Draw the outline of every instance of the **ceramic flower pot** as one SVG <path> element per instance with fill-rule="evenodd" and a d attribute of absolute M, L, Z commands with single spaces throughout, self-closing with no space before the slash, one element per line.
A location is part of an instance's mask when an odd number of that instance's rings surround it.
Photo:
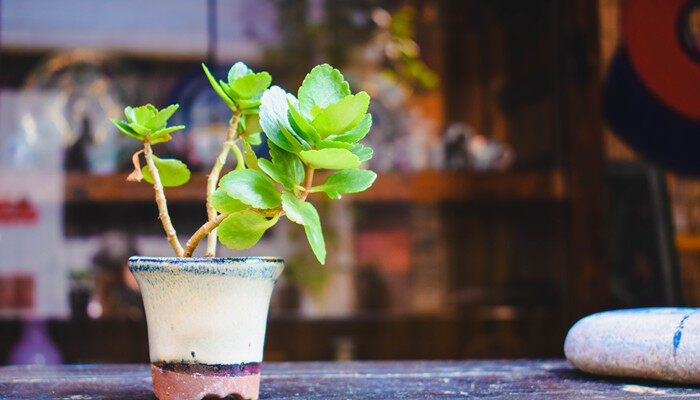
<path fill-rule="evenodd" d="M 262 357 L 269 302 L 273 287 L 284 267 L 282 259 L 264 258 L 164 258 L 130 257 L 129 269 L 137 280 L 142 293 L 148 328 L 149 346 L 154 392 L 159 400 L 190 400 L 206 398 L 225 398 L 258 399 Z"/>

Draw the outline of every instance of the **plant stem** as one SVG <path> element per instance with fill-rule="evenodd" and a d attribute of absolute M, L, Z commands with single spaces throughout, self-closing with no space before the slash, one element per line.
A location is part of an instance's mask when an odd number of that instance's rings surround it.
<path fill-rule="evenodd" d="M 155 193 L 155 200 L 157 204 L 159 212 L 159 218 L 161 221 L 168 240 L 173 249 L 178 257 L 182 257 L 184 251 L 177 237 L 176 232 L 173 226 L 168 212 L 167 203 L 158 171 L 153 160 L 153 154 L 151 146 L 149 142 L 145 140 L 144 145 L 144 155 L 147 163 L 148 169 L 154 182 L 153 185 Z"/>
<path fill-rule="evenodd" d="M 191 256 L 201 240 L 207 235 L 214 231 L 230 214 L 224 214 L 218 214 L 216 218 L 213 220 L 208 221 L 199 228 L 186 243 L 186 247 L 184 251 L 184 257 L 188 257 Z M 249 210 L 253 210 L 270 219 L 276 219 L 285 214 L 281 207 L 281 206 L 273 209 L 259 209 L 249 208 Z"/>
<path fill-rule="evenodd" d="M 218 213 L 214 208 L 211 202 L 211 197 L 216 189 L 221 171 L 226 161 L 230 148 L 234 146 L 233 141 L 236 135 L 240 117 L 240 113 L 234 113 L 227 134 L 227 138 L 222 147 L 222 149 L 208 177 L 207 183 L 206 202 L 208 221 L 214 221 L 217 217 Z M 207 246 L 206 257 L 214 257 L 216 253 L 217 238 L 216 233 L 216 227 L 208 235 Z M 199 243 L 198 239 L 195 245 Z"/>
<path fill-rule="evenodd" d="M 215 233 L 216 229 L 227 216 L 228 218 L 228 214 L 219 214 L 213 219 L 208 221 L 199 228 L 186 243 L 186 247 L 184 251 L 184 257 L 191 257 L 194 251 L 198 245 L 201 240 L 208 234 Z"/>
<path fill-rule="evenodd" d="M 313 183 L 314 169 L 307 165 L 306 168 L 306 175 L 304 187 L 304 191 L 302 193 L 300 197 L 301 200 L 306 200 L 307 197 L 310 192 L 310 189 Z"/>

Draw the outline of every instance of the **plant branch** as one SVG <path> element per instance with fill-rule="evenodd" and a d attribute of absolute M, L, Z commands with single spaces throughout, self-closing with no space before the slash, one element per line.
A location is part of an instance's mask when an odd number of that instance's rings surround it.
<path fill-rule="evenodd" d="M 310 192 L 311 187 L 313 182 L 314 173 L 314 169 L 307 165 L 306 168 L 306 176 L 304 185 L 304 189 L 299 198 L 302 200 L 306 200 L 307 197 Z"/>
<path fill-rule="evenodd" d="M 221 223 L 229 214 L 218 214 L 213 220 L 209 220 L 198 229 L 186 243 L 186 247 L 184 251 L 184 257 L 191 257 L 194 251 L 202 239 L 209 234 L 211 238 L 211 234 L 215 234 L 216 229 Z"/>
<path fill-rule="evenodd" d="M 161 221 L 168 240 L 172 247 L 178 257 L 182 257 L 183 253 L 183 249 L 177 237 L 176 232 L 173 226 L 168 212 L 167 203 L 158 171 L 153 160 L 153 154 L 151 146 L 149 142 L 145 140 L 144 145 L 144 155 L 147 163 L 148 169 L 154 182 L 153 185 L 155 193 L 155 199 L 159 212 L 159 218 Z"/>
<path fill-rule="evenodd" d="M 191 256 L 201 240 L 207 235 L 215 231 L 220 224 L 231 214 L 218 214 L 216 218 L 213 220 L 208 221 L 199 228 L 186 243 L 186 247 L 184 251 L 184 257 L 189 257 Z M 261 209 L 249 208 L 248 210 L 256 211 L 267 218 L 276 219 L 285 214 L 281 206 L 271 209 Z"/>
<path fill-rule="evenodd" d="M 207 183 L 206 202 L 208 221 L 214 221 L 217 217 L 218 213 L 214 208 L 211 202 L 211 198 L 217 187 L 221 171 L 226 162 L 229 151 L 234 144 L 233 144 L 237 131 L 240 115 L 239 113 L 234 113 L 227 134 L 227 138 L 222 147 L 222 149 L 208 177 Z M 206 257 L 214 257 L 216 253 L 217 238 L 216 233 L 216 225 L 210 233 L 207 242 L 207 246 Z M 199 243 L 199 239 L 195 245 Z"/>

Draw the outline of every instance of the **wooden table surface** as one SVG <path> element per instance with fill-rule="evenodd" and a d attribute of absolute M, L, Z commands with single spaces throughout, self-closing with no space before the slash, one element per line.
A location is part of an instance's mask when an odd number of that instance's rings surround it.
<path fill-rule="evenodd" d="M 559 360 L 487 360 L 481 361 L 347 362 L 324 362 L 264 363 L 260 399 L 456 399 L 482 398 L 495 399 L 642 399 L 649 398 L 677 399 L 700 398 L 700 389 L 639 380 L 608 379 L 588 376 L 575 371 L 567 362 Z M 57 366 L 14 366 L 0 367 L 0 399 L 155 399 L 151 391 L 150 367 L 146 365 L 117 365 L 89 364 Z"/>

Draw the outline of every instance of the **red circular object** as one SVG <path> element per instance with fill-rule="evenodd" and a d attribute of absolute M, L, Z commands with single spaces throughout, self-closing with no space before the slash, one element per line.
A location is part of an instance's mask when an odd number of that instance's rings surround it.
<path fill-rule="evenodd" d="M 624 38 L 631 63 L 643 84 L 658 98 L 665 104 L 676 111 L 692 119 L 700 121 L 700 64 L 691 58 L 681 44 L 679 33 L 679 20 L 689 1 L 685 0 L 626 0 L 623 10 L 623 20 Z"/>

